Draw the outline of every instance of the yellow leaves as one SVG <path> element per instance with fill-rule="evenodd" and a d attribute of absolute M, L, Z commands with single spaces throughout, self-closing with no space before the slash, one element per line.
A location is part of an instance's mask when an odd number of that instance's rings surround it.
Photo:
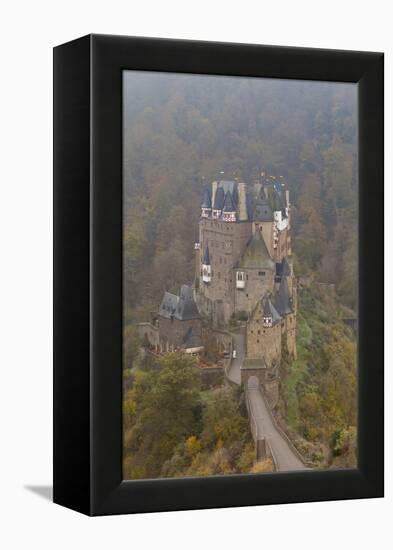
<path fill-rule="evenodd" d="M 191 457 L 194 457 L 201 451 L 202 445 L 200 441 L 196 436 L 192 435 L 186 440 L 185 446 L 187 451 Z"/>
<path fill-rule="evenodd" d="M 135 414 L 136 410 L 136 402 L 131 399 L 124 401 L 123 409 L 123 413 L 125 417 L 132 416 Z"/>
<path fill-rule="evenodd" d="M 302 416 L 312 418 L 316 416 L 320 410 L 321 402 L 320 396 L 316 392 L 312 391 L 307 393 L 301 398 L 300 403 L 300 407 Z"/>
<path fill-rule="evenodd" d="M 271 458 L 267 458 L 263 460 L 256 463 L 251 469 L 251 473 L 262 473 L 273 472 L 274 470 L 273 462 L 272 462 Z"/>

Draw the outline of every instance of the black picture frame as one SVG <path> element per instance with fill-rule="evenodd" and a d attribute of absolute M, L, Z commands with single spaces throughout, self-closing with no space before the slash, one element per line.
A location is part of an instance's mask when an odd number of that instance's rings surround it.
<path fill-rule="evenodd" d="M 54 48 L 54 502 L 89 515 L 115 514 L 378 497 L 383 496 L 384 463 L 383 440 L 383 99 L 383 53 L 375 53 L 99 35 L 90 35 Z M 122 75 L 123 69 L 170 72 L 351 82 L 358 83 L 359 103 L 359 274 L 358 371 L 359 396 L 358 427 L 358 469 L 335 470 L 129 481 L 122 481 Z"/>

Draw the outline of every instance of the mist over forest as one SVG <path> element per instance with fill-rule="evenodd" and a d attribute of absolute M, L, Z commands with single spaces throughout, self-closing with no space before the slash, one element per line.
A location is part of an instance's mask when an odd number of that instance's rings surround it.
<path fill-rule="evenodd" d="M 235 179 L 250 183 L 257 180 L 261 172 L 283 177 L 291 192 L 294 261 L 296 275 L 315 274 L 318 281 L 333 283 L 343 304 L 356 309 L 357 236 L 357 88 L 354 84 L 137 72 L 128 70 L 124 75 L 124 158 L 125 284 L 126 318 L 141 321 L 149 310 L 156 308 L 164 290 L 177 290 L 181 284 L 194 282 L 194 244 L 197 239 L 200 197 L 205 184 L 216 179 Z"/>
<path fill-rule="evenodd" d="M 283 355 L 280 376 L 280 399 L 275 411 L 278 420 L 304 458 L 316 468 L 356 467 L 357 380 L 356 367 L 356 329 L 345 322 L 356 315 L 357 275 L 357 87 L 352 84 L 134 72 L 128 70 L 124 75 L 123 149 L 124 176 L 124 477 L 130 479 L 271 471 L 271 464 L 254 463 L 255 454 L 242 392 L 224 385 L 211 389 L 204 387 L 185 356 L 171 354 L 161 357 L 158 370 L 146 368 L 141 358 L 136 323 L 151 320 L 151 312 L 156 312 L 165 291 L 177 293 L 182 284 L 193 284 L 195 271 L 194 243 L 198 240 L 198 225 L 203 187 L 209 182 L 222 179 L 255 183 L 263 172 L 282 179 L 290 189 L 292 246 L 295 276 L 299 278 L 297 322 L 297 359 L 293 361 Z M 312 282 L 302 287 L 301 280 Z"/>

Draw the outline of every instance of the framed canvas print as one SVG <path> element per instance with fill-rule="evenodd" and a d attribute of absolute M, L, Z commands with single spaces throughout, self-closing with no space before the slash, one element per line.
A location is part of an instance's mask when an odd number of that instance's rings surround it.
<path fill-rule="evenodd" d="M 375 53 L 90 35 L 54 48 L 54 502 L 87 514 L 96 515 L 376 497 L 383 496 L 383 54 Z"/>

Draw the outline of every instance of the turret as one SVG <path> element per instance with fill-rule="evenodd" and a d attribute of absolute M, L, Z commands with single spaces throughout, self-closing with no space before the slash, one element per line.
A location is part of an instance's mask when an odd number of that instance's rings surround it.
<path fill-rule="evenodd" d="M 246 184 L 242 182 L 238 184 L 239 192 L 239 221 L 248 221 L 247 205 L 246 192 Z"/>
<path fill-rule="evenodd" d="M 211 282 L 211 268 L 209 250 L 208 245 L 206 245 L 204 252 L 202 266 L 202 278 L 203 282 L 207 284 Z"/>
<path fill-rule="evenodd" d="M 229 190 L 228 190 L 225 195 L 224 203 L 222 213 L 222 217 L 223 221 L 232 222 L 236 222 L 236 208 L 233 202 L 232 197 L 232 196 Z"/>
<path fill-rule="evenodd" d="M 262 299 L 263 315 L 263 325 L 265 328 L 269 328 L 273 326 L 276 322 L 280 321 L 281 317 L 276 309 L 272 303 L 268 294 Z"/>
<path fill-rule="evenodd" d="M 211 204 L 212 208 L 214 207 L 215 199 L 217 188 L 217 181 L 213 181 L 211 185 L 212 190 L 211 193 Z"/>
<path fill-rule="evenodd" d="M 218 187 L 215 193 L 215 197 L 213 207 L 212 213 L 212 217 L 216 219 L 220 217 L 221 217 L 225 197 L 224 195 L 224 191 L 222 187 Z"/>
<path fill-rule="evenodd" d="M 210 191 L 208 187 L 205 187 L 201 207 L 201 217 L 203 218 L 207 218 L 211 216 L 212 208 L 212 204 Z"/>

